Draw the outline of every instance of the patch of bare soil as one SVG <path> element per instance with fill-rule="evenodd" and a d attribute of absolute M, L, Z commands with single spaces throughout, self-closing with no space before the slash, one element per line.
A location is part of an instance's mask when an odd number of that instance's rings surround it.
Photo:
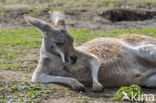
<path fill-rule="evenodd" d="M 9 82 L 14 81 L 23 81 L 30 82 L 32 74 L 33 73 L 27 72 L 15 71 L 11 70 L 13 71 L 9 70 L 5 70 L 7 69 L 3 70 L 1 68 L 1 70 L 0 74 L 3 79 L 0 79 L 0 83 L 2 81 L 11 81 Z"/>
<path fill-rule="evenodd" d="M 156 11 L 147 9 L 110 9 L 112 10 L 107 10 L 99 11 L 99 12 L 95 10 L 76 10 L 74 11 L 70 10 L 66 10 L 64 11 L 66 15 L 67 23 L 68 27 L 71 28 L 75 28 L 94 29 L 98 29 L 105 30 L 112 29 L 137 28 L 152 27 L 156 27 Z M 1 28 L 8 27 L 6 28 L 15 27 L 23 27 L 27 26 L 27 24 L 23 17 L 24 14 L 29 14 L 34 10 L 32 9 L 12 9 L 14 10 L 8 9 L 10 10 L 4 10 L 3 12 L 4 16 L 0 18 L 0 22 L 1 22 L 0 26 Z M 44 9 L 34 14 L 34 18 L 35 17 L 51 22 L 50 19 L 49 14 L 50 10 L 47 8 Z"/>

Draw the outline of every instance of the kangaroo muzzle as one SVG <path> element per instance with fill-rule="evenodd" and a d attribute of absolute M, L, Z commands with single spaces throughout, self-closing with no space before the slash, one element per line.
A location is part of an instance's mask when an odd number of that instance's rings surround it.
<path fill-rule="evenodd" d="M 65 61 L 71 64 L 73 64 L 77 62 L 77 56 L 73 55 L 71 56 L 69 56 L 69 57 L 65 59 Z"/>

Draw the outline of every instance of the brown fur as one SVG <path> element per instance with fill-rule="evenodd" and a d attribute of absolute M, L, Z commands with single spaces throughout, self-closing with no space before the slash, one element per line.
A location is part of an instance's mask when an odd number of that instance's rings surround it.
<path fill-rule="evenodd" d="M 123 48 L 123 44 L 121 43 L 121 39 L 122 40 L 132 45 L 133 43 L 138 44 L 142 43 L 143 42 L 152 44 L 153 42 L 153 45 L 156 41 L 155 39 L 147 36 L 135 34 L 131 34 L 127 35 L 122 35 L 118 37 L 116 37 L 120 39 L 112 38 L 97 38 L 90 41 L 78 47 L 79 50 L 84 51 L 84 52 L 76 54 L 79 55 L 80 62 L 78 62 L 70 68 L 76 68 L 77 65 L 85 64 L 84 62 L 88 63 L 87 62 L 88 59 L 93 57 L 87 53 L 89 53 L 94 54 L 99 60 L 101 64 L 101 66 L 99 72 L 99 78 L 104 87 L 115 87 L 123 85 L 128 85 L 132 83 L 139 83 L 140 77 L 141 79 L 144 75 L 141 72 L 148 72 L 147 67 L 150 63 L 145 66 L 146 62 L 145 64 L 140 64 L 139 65 L 143 66 L 141 71 L 140 73 L 135 73 L 130 69 L 132 68 L 135 69 L 135 65 L 138 63 L 140 63 L 139 58 L 138 59 L 134 59 L 137 58 L 129 51 L 125 51 Z M 80 68 L 76 70 L 78 71 L 70 71 L 73 72 L 78 73 L 78 76 L 74 78 L 76 78 L 81 82 L 88 86 L 91 86 L 91 76 L 88 74 L 90 73 L 89 70 L 84 72 L 79 73 L 79 71 L 82 71 L 82 69 L 87 70 L 84 68 Z M 131 57 L 127 58 L 125 58 L 126 55 Z M 148 68 L 150 69 L 151 68 L 156 68 L 152 66 Z M 141 63 L 144 63 L 144 59 L 143 61 L 141 61 Z M 133 67 L 132 65 L 134 65 L 134 68 Z M 123 73 L 120 72 L 123 71 Z M 80 74 L 81 76 L 81 77 L 79 76 Z M 133 59 L 135 60 L 130 60 Z M 136 82 L 135 80 L 136 78 Z"/>
<path fill-rule="evenodd" d="M 120 43 L 117 43 L 119 42 L 115 40 L 117 39 L 105 38 L 98 38 L 94 39 L 80 46 L 79 48 L 81 48 L 86 51 L 86 52 L 91 53 L 98 57 L 98 58 L 102 64 L 106 62 L 108 62 L 112 60 L 114 60 L 121 57 L 121 55 L 120 51 L 121 47 L 122 47 Z M 107 60 L 109 61 L 106 61 Z"/>

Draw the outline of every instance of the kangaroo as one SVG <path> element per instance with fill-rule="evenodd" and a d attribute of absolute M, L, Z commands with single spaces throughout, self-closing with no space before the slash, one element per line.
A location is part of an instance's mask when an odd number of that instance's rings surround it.
<path fill-rule="evenodd" d="M 52 82 L 57 83 L 62 83 L 71 86 L 75 90 L 80 91 L 84 91 L 85 86 L 92 86 L 93 91 L 101 91 L 107 87 L 119 87 L 124 85 L 137 84 L 141 86 L 150 87 L 156 87 L 156 39 L 147 36 L 141 35 L 132 34 L 122 35 L 116 38 L 112 38 L 104 37 L 96 38 L 87 42 L 83 44 L 78 47 L 74 47 L 73 44 L 74 39 L 67 31 L 64 13 L 59 11 L 55 11 L 51 13 L 51 17 L 52 23 L 48 23 L 42 20 L 38 19 L 28 16 L 24 16 L 27 22 L 31 24 L 40 29 L 43 36 L 42 43 L 40 51 L 40 59 L 37 67 L 34 72 L 32 76 L 32 82 L 44 83 L 48 83 Z"/>

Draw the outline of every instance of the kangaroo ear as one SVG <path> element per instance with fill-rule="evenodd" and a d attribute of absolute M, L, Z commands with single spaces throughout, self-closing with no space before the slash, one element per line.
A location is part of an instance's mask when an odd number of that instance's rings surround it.
<path fill-rule="evenodd" d="M 51 14 L 51 20 L 53 25 L 57 28 L 61 29 L 66 30 L 65 16 L 66 15 L 62 12 L 60 11 L 53 11 Z"/>
<path fill-rule="evenodd" d="M 40 29 L 42 31 L 46 31 L 52 29 L 50 25 L 46 22 L 42 20 L 35 18 L 25 15 L 24 16 L 24 17 L 27 22 L 27 23 L 31 24 L 36 27 Z"/>

